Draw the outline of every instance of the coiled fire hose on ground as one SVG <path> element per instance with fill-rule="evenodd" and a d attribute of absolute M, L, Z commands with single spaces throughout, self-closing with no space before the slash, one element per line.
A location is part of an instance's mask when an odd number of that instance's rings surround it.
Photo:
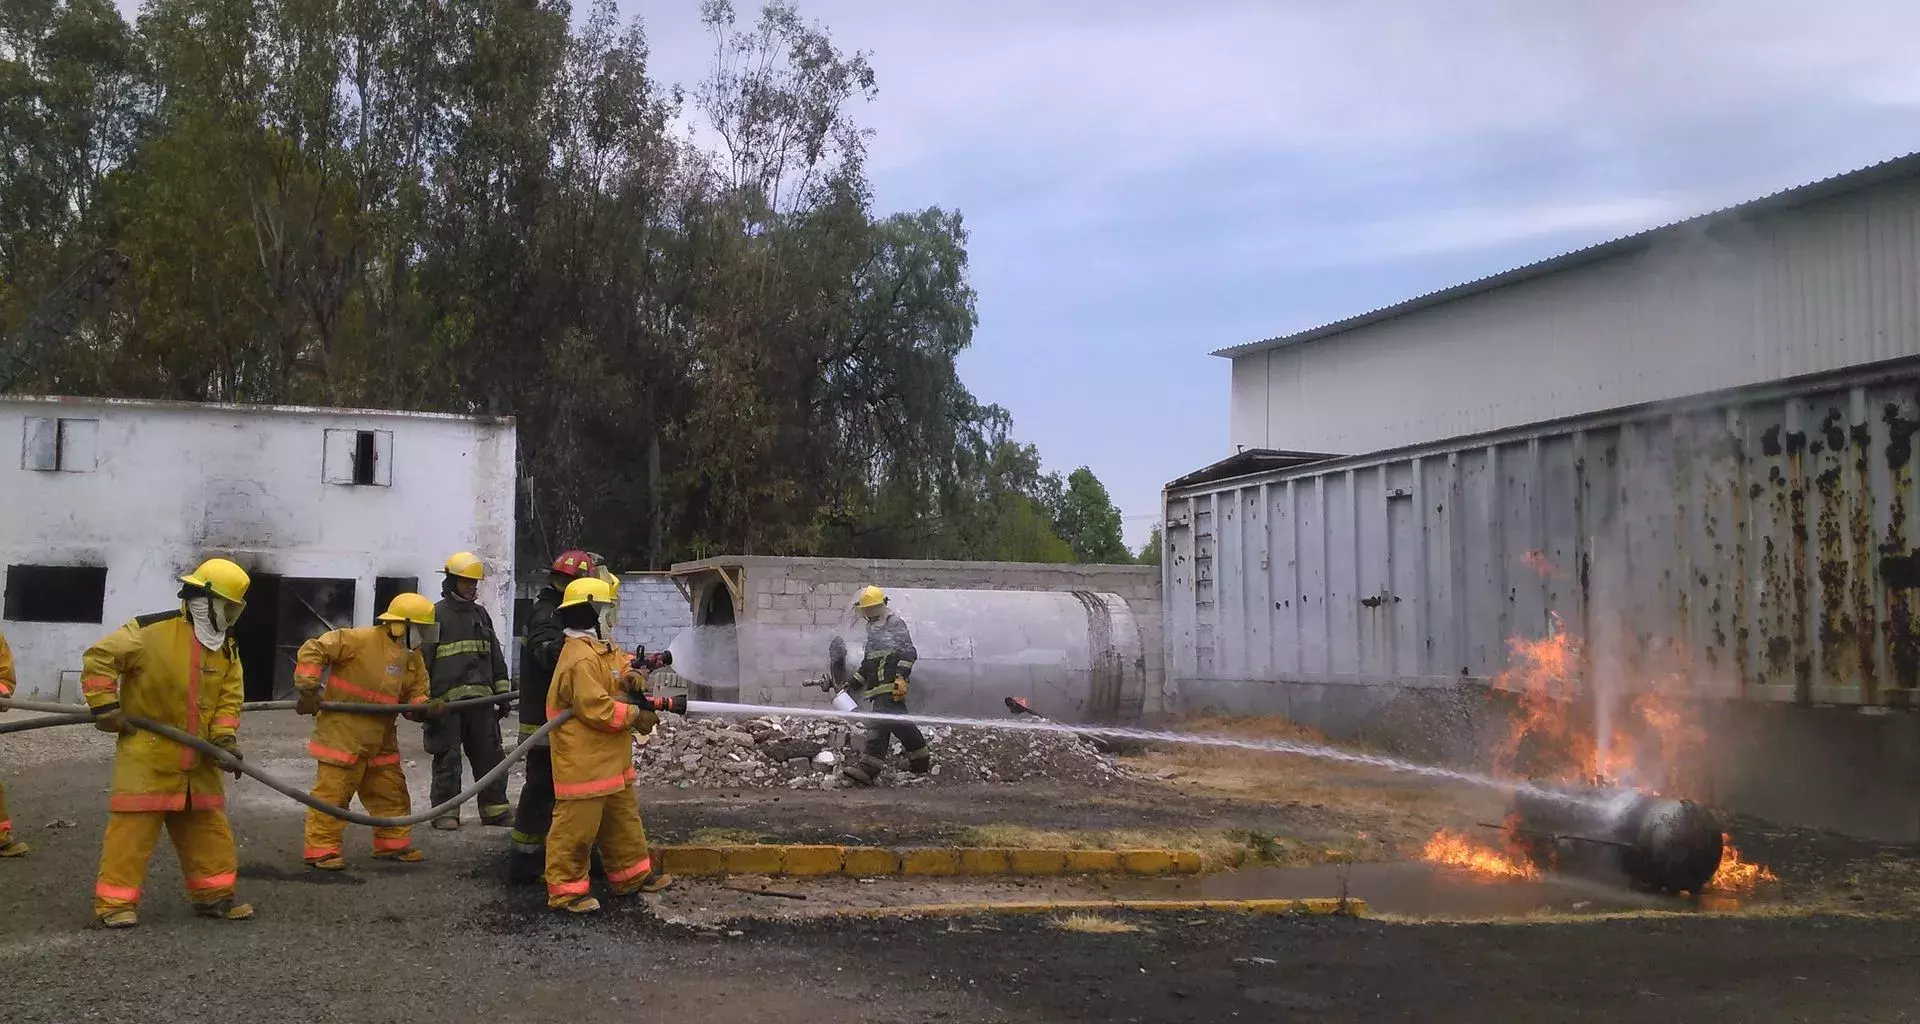
<path fill-rule="evenodd" d="M 224 770 L 241 772 L 301 804 L 347 822 L 372 827 L 402 827 L 425 823 L 460 806 L 500 779 L 533 749 L 534 743 L 574 715 L 571 709 L 557 714 L 506 754 L 498 765 L 445 802 L 418 813 L 397 817 L 377 817 L 321 801 L 303 790 L 275 778 L 244 759 L 235 759 L 217 746 L 171 726 L 138 716 L 121 715 L 122 727 L 145 730 L 193 748 L 210 757 Z M 0 734 L 55 726 L 89 724 L 94 720 L 89 713 L 75 712 L 72 705 L 0 698 L 0 707 L 49 713 L 57 717 L 13 723 L 0 723 Z M 362 714 L 397 714 L 420 711 L 422 706 L 323 702 L 322 710 Z M 515 699 L 514 694 L 449 702 L 442 706 L 444 712 L 472 706 L 491 705 Z M 243 704 L 242 711 L 292 710 L 296 705 L 291 700 Z"/>

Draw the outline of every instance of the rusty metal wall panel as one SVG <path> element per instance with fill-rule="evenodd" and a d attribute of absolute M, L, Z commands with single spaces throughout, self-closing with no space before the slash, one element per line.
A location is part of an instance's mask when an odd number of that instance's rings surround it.
<path fill-rule="evenodd" d="M 1920 560 L 1907 511 L 1915 506 L 1914 435 L 1920 428 L 1920 360 L 1909 360 L 1171 491 L 1165 497 L 1169 684 L 1279 681 L 1417 686 L 1492 679 L 1508 665 L 1510 638 L 1545 636 L 1556 621 L 1591 645 L 1587 671 L 1617 671 L 1625 689 L 1655 677 L 1683 677 L 1695 692 L 1761 701 L 1909 706 L 1920 683 L 1920 628 L 1914 623 Z"/>

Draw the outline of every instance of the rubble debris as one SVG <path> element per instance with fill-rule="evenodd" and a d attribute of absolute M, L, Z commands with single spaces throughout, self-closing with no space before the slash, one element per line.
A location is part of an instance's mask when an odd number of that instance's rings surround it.
<path fill-rule="evenodd" d="M 856 757 L 865 732 L 858 723 L 828 720 L 772 717 L 741 721 L 663 716 L 655 729 L 636 750 L 634 760 L 640 784 L 673 787 L 831 789 L 852 785 L 837 775 L 837 765 Z M 917 775 L 904 770 L 904 762 L 880 774 L 877 786 L 940 786 L 973 783 L 1054 780 L 1097 784 L 1130 777 L 1130 773 L 1083 738 L 1067 734 L 938 726 L 925 729 L 936 763 L 931 775 Z"/>

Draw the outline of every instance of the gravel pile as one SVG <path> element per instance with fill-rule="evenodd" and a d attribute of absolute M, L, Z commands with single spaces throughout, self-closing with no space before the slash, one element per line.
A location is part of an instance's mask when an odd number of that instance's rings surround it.
<path fill-rule="evenodd" d="M 658 727 L 637 747 L 634 760 L 640 784 L 684 788 L 841 788 L 853 784 L 838 776 L 839 768 L 857 755 L 865 733 L 861 724 L 811 718 L 769 717 L 746 720 L 662 715 Z M 1127 771 L 1084 739 L 1070 734 L 943 727 L 925 728 L 933 756 L 933 774 L 920 776 L 896 767 L 881 774 L 878 786 L 908 786 L 1048 780 L 1098 784 L 1126 777 Z M 890 758 L 900 763 L 897 743 Z"/>

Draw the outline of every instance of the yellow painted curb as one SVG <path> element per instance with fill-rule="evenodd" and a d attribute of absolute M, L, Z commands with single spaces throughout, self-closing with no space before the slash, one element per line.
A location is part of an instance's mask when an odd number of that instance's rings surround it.
<path fill-rule="evenodd" d="M 697 846 L 661 847 L 662 870 L 674 875 L 691 876 L 721 875 L 726 873 L 723 855 L 718 848 Z"/>
<path fill-rule="evenodd" d="M 842 908 L 808 916 L 868 918 L 963 916 L 987 914 L 1031 914 L 1096 911 L 1220 912 L 1277 915 L 1294 914 L 1318 916 L 1341 915 L 1361 917 L 1368 913 L 1365 900 L 1322 898 L 1318 899 L 1164 900 L 1083 900 L 925 904 L 885 907 Z"/>
<path fill-rule="evenodd" d="M 724 858 L 725 874 L 777 874 L 781 872 L 787 847 L 775 845 L 733 845 L 719 848 Z"/>
<path fill-rule="evenodd" d="M 1009 851 L 1009 867 L 1012 874 L 1026 876 L 1048 876 L 1064 874 L 1066 868 L 1066 850 L 1016 849 Z"/>
<path fill-rule="evenodd" d="M 667 846 L 656 848 L 665 872 L 691 877 L 742 874 L 809 876 L 839 874 L 861 877 L 900 875 L 919 876 L 1049 876 L 1065 874 L 1117 874 L 1150 876 L 1201 873 L 1207 868 L 1199 851 L 1152 849 L 1112 850 L 1088 849 L 1017 849 L 974 847 L 893 848 L 825 845 L 744 844 L 715 846 Z"/>
<path fill-rule="evenodd" d="M 898 875 L 902 873 L 902 857 L 899 851 L 886 848 L 848 847 L 844 849 L 842 873 L 856 877 L 868 877 Z"/>
<path fill-rule="evenodd" d="M 967 876 L 1000 875 L 1011 873 L 1011 859 L 1009 850 L 993 848 L 961 848 L 957 850 L 959 861 L 959 873 Z"/>
<path fill-rule="evenodd" d="M 1121 858 L 1119 852 L 1114 850 L 1076 850 L 1065 851 L 1065 872 L 1072 874 L 1117 873 L 1121 870 Z"/>
<path fill-rule="evenodd" d="M 791 876 L 802 876 L 835 874 L 841 871 L 846 852 L 845 847 L 826 845 L 785 846 L 782 861 L 782 873 Z"/>
<path fill-rule="evenodd" d="M 959 873 L 960 860 L 959 851 L 952 849 L 910 849 L 902 851 L 902 874 L 912 876 L 948 876 Z"/>
<path fill-rule="evenodd" d="M 1167 850 L 1125 850 L 1120 852 L 1123 873 L 1143 875 L 1159 875 L 1173 873 L 1176 862 L 1174 852 Z"/>

